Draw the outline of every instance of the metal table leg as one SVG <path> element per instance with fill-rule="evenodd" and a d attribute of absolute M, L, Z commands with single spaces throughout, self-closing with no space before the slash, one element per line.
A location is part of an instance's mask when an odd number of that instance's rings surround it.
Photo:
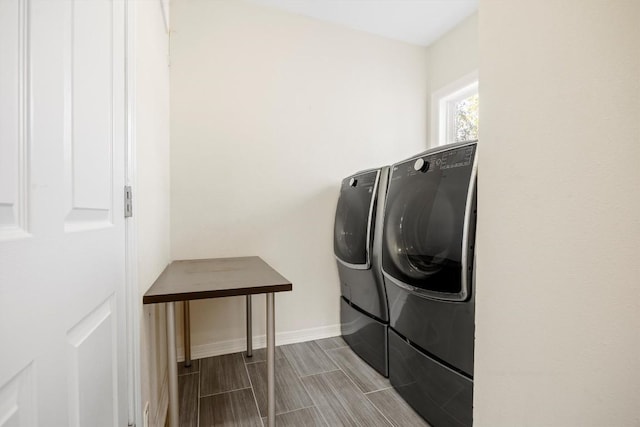
<path fill-rule="evenodd" d="M 266 293 L 267 309 L 267 398 L 268 402 L 267 411 L 268 427 L 275 427 L 275 342 L 274 297 L 274 293 Z"/>
<path fill-rule="evenodd" d="M 246 347 L 246 357 L 252 357 L 252 306 L 251 295 L 247 295 L 246 298 L 246 338 L 247 342 Z"/>
<path fill-rule="evenodd" d="M 184 363 L 184 367 L 190 367 L 192 363 L 191 358 L 190 332 L 190 306 L 189 301 L 183 301 L 183 338 L 185 358 Z"/>
<path fill-rule="evenodd" d="M 168 422 L 169 427 L 178 427 L 179 417 L 178 384 L 177 361 L 175 319 L 175 302 L 168 302 L 166 306 L 166 319 L 168 360 L 169 400 L 169 424 Z"/>

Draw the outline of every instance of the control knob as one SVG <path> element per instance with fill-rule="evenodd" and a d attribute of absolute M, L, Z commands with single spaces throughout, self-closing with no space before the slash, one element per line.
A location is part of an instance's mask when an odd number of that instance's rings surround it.
<path fill-rule="evenodd" d="M 415 161 L 414 166 L 414 170 L 416 171 L 423 172 L 427 172 L 430 166 L 429 162 L 421 158 L 420 158 Z"/>

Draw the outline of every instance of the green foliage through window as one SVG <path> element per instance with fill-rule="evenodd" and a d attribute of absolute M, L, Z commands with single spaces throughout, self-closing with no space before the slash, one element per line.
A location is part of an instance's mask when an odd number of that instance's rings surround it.
<path fill-rule="evenodd" d="M 455 137 L 457 142 L 472 140 L 478 139 L 478 120 L 479 98 L 478 93 L 456 103 L 455 108 Z"/>

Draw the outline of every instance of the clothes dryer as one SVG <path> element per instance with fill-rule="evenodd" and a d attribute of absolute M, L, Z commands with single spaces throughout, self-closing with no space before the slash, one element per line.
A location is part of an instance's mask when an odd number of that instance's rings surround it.
<path fill-rule="evenodd" d="M 389 348 L 390 379 L 393 386 L 424 418 L 436 427 L 447 426 L 471 426 L 472 419 L 474 331 L 475 297 L 473 259 L 475 239 L 476 207 L 476 173 L 477 169 L 476 142 L 468 142 L 435 148 L 412 158 L 392 165 L 384 213 L 384 231 L 382 249 L 382 268 L 388 297 L 390 317 Z"/>
<path fill-rule="evenodd" d="M 388 339 L 387 330 L 389 317 L 386 294 L 381 272 L 380 263 L 382 215 L 389 170 L 389 166 L 377 169 L 366 170 L 345 178 L 342 182 L 336 213 L 334 227 L 334 253 L 336 257 L 341 289 L 340 308 L 342 337 L 356 353 L 384 376 L 388 376 Z"/>

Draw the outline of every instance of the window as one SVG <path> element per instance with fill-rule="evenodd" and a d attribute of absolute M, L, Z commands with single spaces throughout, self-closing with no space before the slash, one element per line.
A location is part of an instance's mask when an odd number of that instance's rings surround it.
<path fill-rule="evenodd" d="M 432 97 L 432 145 L 441 145 L 456 142 L 478 139 L 478 115 L 479 109 L 478 80 L 477 71 L 435 92 Z"/>

